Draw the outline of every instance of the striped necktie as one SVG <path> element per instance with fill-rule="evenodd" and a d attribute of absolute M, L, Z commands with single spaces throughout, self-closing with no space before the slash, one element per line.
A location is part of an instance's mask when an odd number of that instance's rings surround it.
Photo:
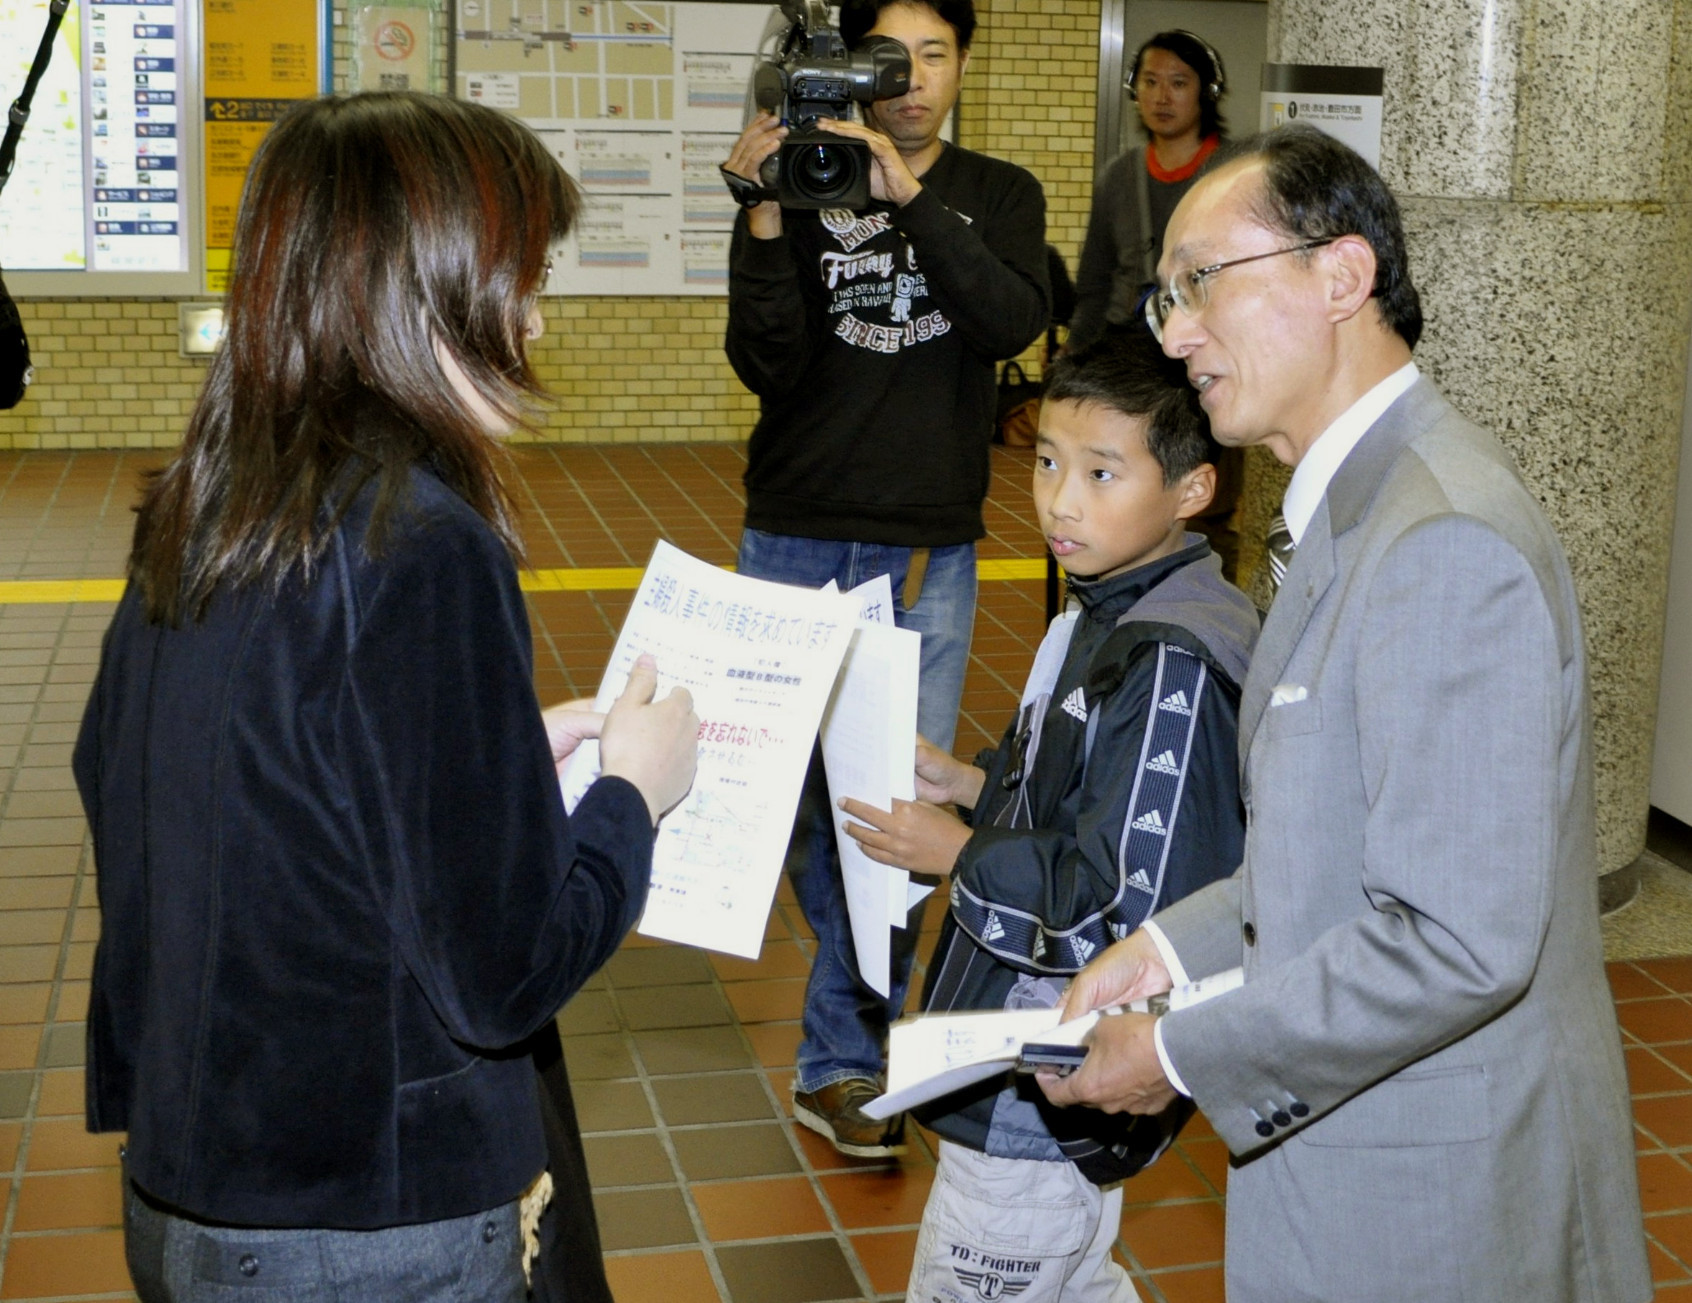
<path fill-rule="evenodd" d="M 1267 535 L 1267 547 L 1271 600 L 1277 592 L 1285 577 L 1295 550 L 1295 544 L 1283 514 L 1278 511 L 1272 517 Z"/>

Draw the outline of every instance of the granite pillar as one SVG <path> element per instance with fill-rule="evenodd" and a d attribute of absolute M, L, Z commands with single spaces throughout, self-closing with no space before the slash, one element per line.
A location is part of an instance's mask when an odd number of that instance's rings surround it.
<path fill-rule="evenodd" d="M 1384 66 L 1385 98 L 1381 172 L 1400 200 L 1428 324 L 1416 360 L 1460 410 L 1501 436 L 1563 538 L 1580 592 L 1591 662 L 1601 875 L 1625 872 L 1643 850 L 1692 295 L 1692 0 L 1419 0 L 1401 5 L 1369 0 L 1269 0 L 1268 57 L 1273 62 Z M 1251 460 L 1244 527 L 1256 539 L 1285 486 L 1285 470 L 1260 454 Z"/>

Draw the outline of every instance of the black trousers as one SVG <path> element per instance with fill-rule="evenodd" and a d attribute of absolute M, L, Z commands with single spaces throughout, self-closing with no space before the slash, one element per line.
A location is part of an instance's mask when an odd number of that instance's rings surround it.
<path fill-rule="evenodd" d="M 554 1198 L 539 1223 L 540 1254 L 532 1273 L 532 1299 L 537 1303 L 614 1303 L 604 1271 L 588 1172 L 559 1034 L 555 1022 L 533 1038 L 533 1060 L 539 1077 L 540 1101 L 548 1151 L 547 1165 L 554 1183 Z"/>

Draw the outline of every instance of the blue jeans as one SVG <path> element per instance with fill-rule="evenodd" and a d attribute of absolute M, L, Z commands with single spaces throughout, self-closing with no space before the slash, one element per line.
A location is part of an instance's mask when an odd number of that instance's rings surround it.
<path fill-rule="evenodd" d="M 527 1292 L 522 1271 L 518 1203 L 455 1219 L 367 1231 L 231 1227 L 202 1223 L 153 1202 L 127 1181 L 125 1195 L 125 1251 L 130 1272 L 141 1303 L 462 1303 L 523 1303 Z"/>
<path fill-rule="evenodd" d="M 913 909 L 908 928 L 893 932 L 890 996 L 885 1000 L 862 981 L 858 972 L 820 755 L 813 753 L 788 850 L 787 865 L 802 912 L 818 940 L 808 983 L 797 1060 L 796 1089 L 809 1092 L 848 1078 L 877 1078 L 882 1073 L 888 1024 L 900 1015 L 908 988 L 923 909 Z M 953 744 L 973 626 L 977 586 L 974 544 L 932 549 L 915 608 L 907 611 L 902 598 L 912 548 L 776 535 L 748 528 L 742 534 L 737 563 L 740 574 L 817 589 L 832 579 L 845 591 L 886 572 L 891 578 L 896 623 L 922 633 L 918 712 L 918 731 L 948 752 Z"/>

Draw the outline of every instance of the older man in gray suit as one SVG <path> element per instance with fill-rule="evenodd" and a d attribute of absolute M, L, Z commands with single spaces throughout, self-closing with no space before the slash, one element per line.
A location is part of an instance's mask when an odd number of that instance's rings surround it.
<path fill-rule="evenodd" d="M 1102 1020 L 1078 1074 L 1041 1081 L 1053 1101 L 1148 1113 L 1190 1093 L 1236 1158 L 1227 1193 L 1227 1281 L 1230 1303 L 1389 1300 L 1630 1303 L 1650 1298 L 1624 1066 L 1600 948 L 1585 654 L 1569 567 L 1550 526 L 1498 441 L 1457 414 L 1410 360 L 1422 324 L 1396 205 L 1380 178 L 1349 149 L 1305 127 L 1248 140 L 1185 197 L 1169 227 L 1151 319 L 1167 353 L 1183 359 L 1220 442 L 1263 445 L 1296 470 L 1283 505 L 1294 551 L 1245 682 L 1239 728 L 1249 832 L 1239 873 L 1165 911 L 1082 972 L 1068 997 L 1071 1016 L 1243 964 L 1243 988 L 1157 1019 L 1130 1014 Z"/>

